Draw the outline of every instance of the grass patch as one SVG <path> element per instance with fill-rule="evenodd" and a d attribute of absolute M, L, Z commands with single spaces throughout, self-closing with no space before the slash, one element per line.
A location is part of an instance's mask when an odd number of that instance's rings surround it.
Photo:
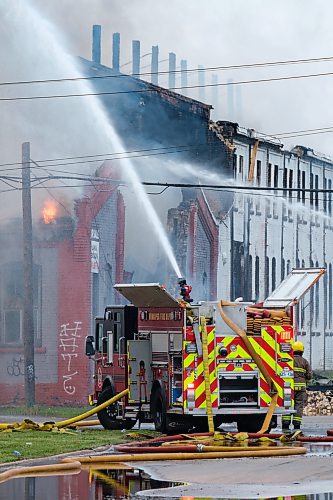
<path fill-rule="evenodd" d="M 51 407 L 39 405 L 35 405 L 31 407 L 23 406 L 0 406 L 0 415 L 7 416 L 13 416 L 17 415 L 22 416 L 45 416 L 52 420 L 52 417 L 59 418 L 70 418 L 78 415 L 92 409 L 92 406 L 82 407 L 65 407 L 59 406 Z"/>
<path fill-rule="evenodd" d="M 93 449 L 99 446 L 106 445 L 112 445 L 129 441 L 131 440 L 126 432 L 101 430 L 88 430 L 75 431 L 70 434 L 65 433 L 36 431 L 0 432 L 0 463 L 16 461 L 22 459 L 31 459 L 50 456 L 62 453 L 87 449 Z M 155 431 L 151 431 L 143 430 L 142 434 L 153 437 L 160 434 Z M 138 433 L 141 431 L 133 431 L 132 432 Z M 140 439 L 136 436 L 135 440 Z"/>

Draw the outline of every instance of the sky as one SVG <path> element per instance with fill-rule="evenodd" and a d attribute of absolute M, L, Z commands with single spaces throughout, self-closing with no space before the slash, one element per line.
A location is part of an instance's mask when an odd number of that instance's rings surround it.
<path fill-rule="evenodd" d="M 223 0 L 170 0 L 166 1 L 154 0 L 83 0 L 74 2 L 70 0 L 34 0 L 33 4 L 62 30 L 73 53 L 89 58 L 91 53 L 91 28 L 93 24 L 101 24 L 103 32 L 102 62 L 107 65 L 111 64 L 111 41 L 113 31 L 121 34 L 121 65 L 131 60 L 131 40 L 136 39 L 141 40 L 141 54 L 150 53 L 152 45 L 159 45 L 161 60 L 166 59 L 169 52 L 176 52 L 178 64 L 181 59 L 187 59 L 189 68 L 195 68 L 199 65 L 211 67 L 260 62 L 310 58 L 328 57 L 333 54 L 333 38 L 331 24 L 333 4 L 324 0 L 313 1 L 309 0 L 236 0 L 232 2 Z M 243 126 L 271 134 L 331 126 L 329 110 L 333 103 L 332 76 L 299 80 L 234 86 L 233 106 L 225 88 L 219 87 L 218 107 L 213 113 L 214 119 L 228 119 L 237 121 Z M 219 82 L 233 81 L 333 71 L 333 61 L 292 66 L 217 72 Z M 333 157 L 331 133 L 298 138 L 286 142 L 287 148 L 299 141 Z M 206 89 L 205 100 L 209 103 L 213 101 L 211 89 Z M 212 71 L 206 74 L 206 82 L 211 83 Z M 167 70 L 167 63 L 163 63 L 159 68 Z M 141 64 L 150 64 L 147 56 Z M 191 80 L 195 85 L 198 81 L 194 76 Z M 198 97 L 197 89 L 191 96 Z"/>
<path fill-rule="evenodd" d="M 170 52 L 176 53 L 178 66 L 181 59 L 188 60 L 188 68 L 197 68 L 199 64 L 207 68 L 235 65 L 333 56 L 333 38 L 331 26 L 333 4 L 324 0 L 252 0 L 236 0 L 227 2 L 223 0 L 91 0 L 0 0 L 1 29 L 0 34 L 0 52 L 1 82 L 69 77 L 78 75 L 69 55 L 91 59 L 91 36 L 93 23 L 102 25 L 102 63 L 111 67 L 112 33 L 119 32 L 121 39 L 121 64 L 124 70 L 130 70 L 132 40 L 141 40 L 141 54 L 149 54 L 153 45 L 159 45 L 160 61 L 167 59 Z M 237 121 L 241 126 L 270 134 L 333 126 L 329 111 L 333 104 L 333 76 L 286 81 L 218 87 L 216 100 L 211 88 L 205 89 L 204 101 L 215 106 L 212 116 L 216 120 Z M 91 102 L 83 104 L 81 99 L 0 102 L 1 129 L 0 140 L 1 162 L 20 162 L 22 141 L 31 141 L 31 157 L 40 165 L 42 159 L 89 154 L 100 154 L 110 152 L 110 143 L 91 117 Z M 212 74 L 216 73 L 219 83 L 325 72 L 333 72 L 333 60 L 329 62 L 236 70 L 206 72 L 206 83 L 211 83 Z M 302 144 L 333 157 L 332 134 L 319 134 L 287 140 L 286 147 Z M 59 84 L 40 84 L 36 86 L 0 86 L 0 97 L 56 93 L 60 91 Z M 20 198 L 11 192 L 0 196 L 0 222 L 20 209 Z M 171 199 L 167 193 L 158 199 L 158 206 L 163 208 L 163 222 L 165 222 L 168 206 L 176 206 L 179 200 Z M 33 201 L 35 211 L 39 212 L 46 190 L 34 191 Z M 61 84 L 61 91 L 77 91 L 76 83 Z M 142 58 L 143 71 L 150 72 L 150 55 Z M 195 71 L 189 78 L 190 86 L 199 83 Z M 166 71 L 169 65 L 165 61 L 160 63 L 160 71 Z M 188 92 L 192 98 L 198 98 L 198 88 Z M 160 76 L 160 84 L 167 86 L 167 76 Z M 66 204 L 66 190 L 62 190 L 62 203 Z M 143 230 L 140 234 L 142 240 L 148 239 Z"/>

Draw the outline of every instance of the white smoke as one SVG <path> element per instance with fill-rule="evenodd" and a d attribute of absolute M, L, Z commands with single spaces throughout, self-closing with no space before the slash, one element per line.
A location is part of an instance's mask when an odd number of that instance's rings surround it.
<path fill-rule="evenodd" d="M 200 64 L 208 67 L 257 62 L 333 56 L 333 44 L 331 22 L 333 11 L 333 4 L 324 0 L 279 0 L 228 1 L 212 0 L 204 3 L 200 0 L 169 0 L 163 3 L 152 0 L 124 0 L 120 2 L 108 0 L 81 0 L 79 10 L 76 2 L 65 0 L 34 0 L 36 4 L 63 28 L 76 53 L 89 58 L 91 53 L 90 37 L 92 23 L 100 23 L 103 28 L 103 61 L 108 66 L 111 60 L 111 33 L 119 31 L 121 35 L 121 58 L 123 64 L 131 59 L 131 39 L 139 39 L 142 43 L 142 53 L 148 53 L 153 45 L 160 45 L 160 59 L 166 59 L 169 52 L 177 53 L 177 65 L 181 59 L 188 59 L 188 67 L 195 68 Z M 242 120 L 242 125 L 268 133 L 277 133 L 292 130 L 299 130 L 333 125 L 327 111 L 333 104 L 332 76 L 292 81 L 246 85 L 234 89 L 236 104 L 232 113 L 228 106 L 226 87 L 218 87 L 219 107 L 214 112 L 214 119 Z M 261 69 L 257 68 L 239 71 L 217 72 L 220 82 L 245 80 L 299 74 L 326 72 L 333 70 L 333 62 Z M 329 154 L 333 154 L 330 134 L 291 139 L 286 145 L 299 142 Z M 206 88 L 205 100 L 212 103 L 212 89 Z M 197 75 L 189 76 L 189 84 L 197 84 Z M 198 98 L 198 90 L 193 90 L 189 95 Z M 206 74 L 206 82 L 211 83 L 211 73 Z M 159 69 L 167 70 L 166 62 Z M 160 80 L 167 84 L 167 75 Z M 163 30 L 159 29 L 163 22 Z"/>

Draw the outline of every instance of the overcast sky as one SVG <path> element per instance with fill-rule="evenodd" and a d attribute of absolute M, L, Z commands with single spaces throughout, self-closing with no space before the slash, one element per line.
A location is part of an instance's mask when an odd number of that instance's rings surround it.
<path fill-rule="evenodd" d="M 333 3 L 326 0 L 254 0 L 236 0 L 232 1 L 218 0 L 112 0 L 34 0 L 33 4 L 60 28 L 65 35 L 73 53 L 89 58 L 91 53 L 91 28 L 94 23 L 103 25 L 103 63 L 109 65 L 111 61 L 111 42 L 112 32 L 121 32 L 121 64 L 127 63 L 131 58 L 130 50 L 132 38 L 142 40 L 141 54 L 149 53 L 152 45 L 160 45 L 160 60 L 167 58 L 169 52 L 176 52 L 178 61 L 187 58 L 189 67 L 194 68 L 200 63 L 206 67 L 269 61 L 333 56 L 333 38 L 332 31 Z M 219 105 L 214 115 L 215 119 L 228 119 L 240 121 L 242 125 L 269 133 L 333 126 L 329 113 L 333 103 L 332 76 L 293 81 L 245 85 L 235 91 L 234 106 L 228 106 L 227 93 L 223 87 L 219 87 Z M 239 80 L 333 71 L 333 62 L 240 71 L 218 72 L 219 83 L 230 79 Z M 330 134 L 294 139 L 333 156 Z M 207 102 L 212 102 L 211 90 L 207 89 L 205 98 Z M 207 83 L 211 82 L 211 73 L 207 73 Z M 148 57 L 143 59 L 142 64 L 150 62 Z M 165 62 L 160 69 L 168 69 Z"/>

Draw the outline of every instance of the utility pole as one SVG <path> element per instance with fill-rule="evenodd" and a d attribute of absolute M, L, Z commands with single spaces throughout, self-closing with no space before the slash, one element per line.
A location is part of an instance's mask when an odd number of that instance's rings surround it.
<path fill-rule="evenodd" d="M 34 332 L 33 309 L 33 263 L 32 240 L 32 221 L 31 198 L 30 167 L 30 143 L 26 142 L 22 144 L 22 200 L 23 222 L 23 247 L 24 253 L 23 257 L 24 277 L 24 299 L 23 322 L 24 363 L 24 376 L 26 405 L 31 406 L 35 404 L 35 377 L 34 354 Z"/>

